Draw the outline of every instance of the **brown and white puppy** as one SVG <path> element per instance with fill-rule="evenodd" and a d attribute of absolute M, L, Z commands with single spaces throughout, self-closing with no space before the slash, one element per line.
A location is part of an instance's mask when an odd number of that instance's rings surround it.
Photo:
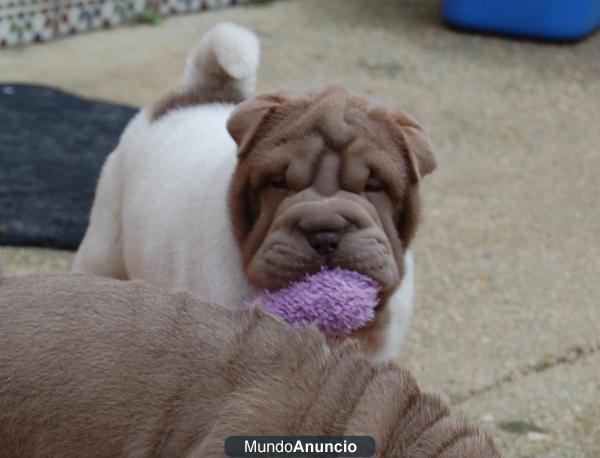
<path fill-rule="evenodd" d="M 411 316 L 413 297 L 413 260 L 409 249 L 418 221 L 420 179 L 435 169 L 435 156 L 421 126 L 401 112 L 388 109 L 339 85 L 303 92 L 278 92 L 261 95 L 233 105 L 250 94 L 258 61 L 258 42 L 250 32 L 230 24 L 219 25 L 205 36 L 191 56 L 181 91 L 140 112 L 127 128 L 117 149 L 109 156 L 99 182 L 90 224 L 75 261 L 75 270 L 124 278 L 138 278 L 172 289 L 188 289 L 213 302 L 240 307 L 246 297 L 258 288 L 275 289 L 326 266 L 340 266 L 369 275 L 381 285 L 381 297 L 375 320 L 353 335 L 361 339 L 365 353 L 380 360 L 394 357 Z"/>
<path fill-rule="evenodd" d="M 374 365 L 358 354 L 354 344 L 330 347 L 315 329 L 293 329 L 259 312 L 232 311 L 206 303 L 187 293 L 173 294 L 139 281 L 127 282 L 85 275 L 0 278 L 0 457 L 181 457 L 208 458 L 224 456 L 224 439 L 231 435 L 371 435 L 376 440 L 376 457 L 499 458 L 491 439 L 474 427 L 450 412 L 436 396 L 421 393 L 411 375 L 392 364 Z"/>

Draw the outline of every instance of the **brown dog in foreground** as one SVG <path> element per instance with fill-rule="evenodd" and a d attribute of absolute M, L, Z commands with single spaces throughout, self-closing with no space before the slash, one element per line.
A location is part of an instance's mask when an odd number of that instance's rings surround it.
<path fill-rule="evenodd" d="M 259 312 L 232 311 L 203 302 L 188 293 L 168 293 L 139 281 L 127 282 L 84 275 L 42 276 L 0 279 L 0 457 L 182 456 L 203 458 L 224 456 L 224 439 L 231 435 L 370 435 L 376 439 L 376 457 L 499 457 L 490 439 L 465 421 L 451 414 L 437 397 L 421 393 L 410 375 L 392 364 L 373 365 L 357 353 L 353 343 L 346 342 L 335 348 L 328 345 L 323 336 L 313 329 L 293 329 Z"/>

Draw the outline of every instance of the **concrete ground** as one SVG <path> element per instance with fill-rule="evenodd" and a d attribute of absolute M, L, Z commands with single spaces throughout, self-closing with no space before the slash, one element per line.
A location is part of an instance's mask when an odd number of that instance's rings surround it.
<path fill-rule="evenodd" d="M 158 26 L 139 26 L 94 33 L 0 53 L 0 80 L 33 82 L 57 86 L 85 96 L 138 105 L 146 104 L 177 85 L 186 55 L 203 31 L 219 20 L 234 20 L 257 31 L 264 50 L 258 89 L 297 88 L 338 81 L 376 96 L 415 115 L 429 130 L 439 157 L 439 169 L 424 181 L 424 220 L 414 246 L 418 268 L 418 296 L 414 323 L 400 360 L 427 389 L 435 390 L 488 429 L 509 457 L 599 457 L 600 449 L 600 33 L 574 45 L 545 44 L 466 34 L 443 27 L 437 0 L 300 0 L 275 2 L 173 18 Z M 72 254 L 34 249 L 3 248 L 0 257 L 10 273 L 68 270 Z"/>

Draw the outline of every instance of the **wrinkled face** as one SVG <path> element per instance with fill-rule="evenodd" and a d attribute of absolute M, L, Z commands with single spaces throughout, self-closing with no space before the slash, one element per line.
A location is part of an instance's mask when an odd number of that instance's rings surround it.
<path fill-rule="evenodd" d="M 229 198 L 231 216 L 242 253 L 244 269 L 250 282 L 257 288 L 275 289 L 326 266 L 338 266 L 364 273 L 379 282 L 383 292 L 392 292 L 399 284 L 403 274 L 403 255 L 415 230 L 418 211 L 417 185 L 420 176 L 434 167 L 433 156 L 419 127 L 403 115 L 396 117 L 339 87 L 334 87 L 294 99 L 280 95 L 262 96 L 244 103 L 233 114 L 227 127 L 240 146 L 239 163 L 233 178 Z M 403 134 L 401 122 L 407 123 L 407 134 Z M 425 157 L 415 157 L 415 150 Z"/>

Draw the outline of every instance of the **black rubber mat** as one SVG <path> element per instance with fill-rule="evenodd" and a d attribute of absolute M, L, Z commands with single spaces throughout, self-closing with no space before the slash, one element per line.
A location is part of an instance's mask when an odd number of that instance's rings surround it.
<path fill-rule="evenodd" d="M 135 108 L 85 99 L 52 88 L 15 84 L 0 84 L 0 245 L 38 246 L 68 249 L 77 249 L 87 225 L 97 179 L 106 156 L 114 149 L 125 126 L 136 112 Z"/>

